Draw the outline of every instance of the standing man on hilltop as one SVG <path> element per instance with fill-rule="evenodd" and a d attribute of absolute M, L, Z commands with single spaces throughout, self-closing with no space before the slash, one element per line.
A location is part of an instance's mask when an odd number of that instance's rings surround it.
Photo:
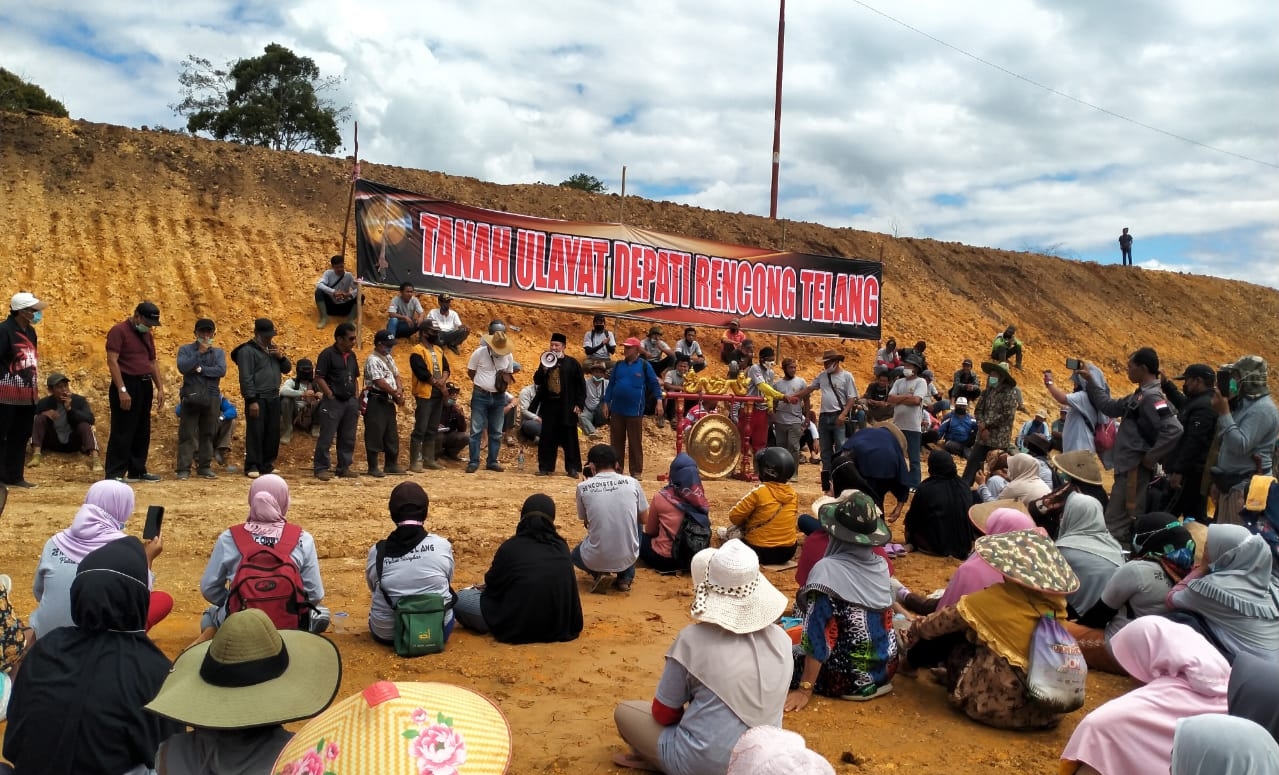
<path fill-rule="evenodd" d="M 225 376 L 227 369 L 226 355 L 223 349 L 212 345 L 216 327 L 214 321 L 203 317 L 195 323 L 195 341 L 179 346 L 175 365 L 184 378 L 179 393 L 180 406 L 176 477 L 181 480 L 189 479 L 193 456 L 198 475 L 207 479 L 217 478 L 212 469 L 221 405 L 220 380 Z"/>
<path fill-rule="evenodd" d="M 245 406 L 245 448 L 246 452 L 245 475 L 252 479 L 273 472 L 279 450 L 281 429 L 281 405 L 280 388 L 282 375 L 289 373 L 292 368 L 291 362 L 273 343 L 276 330 L 272 320 L 265 318 L 255 319 L 253 338 L 235 348 L 230 355 L 238 366 L 240 387 Z"/>
<path fill-rule="evenodd" d="M 161 325 L 159 308 L 148 300 L 137 305 L 133 316 L 109 328 L 106 340 L 107 360 L 111 378 L 109 396 L 111 427 L 105 462 L 105 477 L 130 481 L 159 481 L 161 477 L 146 470 L 151 433 L 151 413 L 153 401 L 158 408 L 164 408 L 165 398 L 163 381 L 156 359 L 156 349 L 152 331 Z"/>
<path fill-rule="evenodd" d="M 27 444 L 31 437 L 39 396 L 37 379 L 38 353 L 38 341 L 34 326 L 40 322 L 45 304 L 30 293 L 21 292 L 12 296 L 10 316 L 0 325 L 0 480 L 4 485 L 28 488 L 36 486 L 25 480 L 24 467 Z"/>
<path fill-rule="evenodd" d="M 1121 253 L 1122 265 L 1129 266 L 1133 265 L 1131 248 L 1134 238 L 1129 233 L 1129 227 L 1124 227 L 1118 241 L 1121 248 Z"/>

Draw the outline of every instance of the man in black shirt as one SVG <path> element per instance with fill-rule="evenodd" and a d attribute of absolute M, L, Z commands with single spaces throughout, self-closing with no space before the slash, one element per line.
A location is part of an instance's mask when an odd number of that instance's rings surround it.
<path fill-rule="evenodd" d="M 345 322 L 338 325 L 334 334 L 334 344 L 321 352 L 315 366 L 316 386 L 322 396 L 316 415 L 320 424 L 320 431 L 313 458 L 313 467 L 316 478 L 326 482 L 331 478 L 329 449 L 337 437 L 337 462 L 336 475 L 343 478 L 355 478 L 359 476 L 351 470 L 356 440 L 356 433 L 359 416 L 358 381 L 360 366 L 353 349 L 357 338 L 354 324 Z"/>

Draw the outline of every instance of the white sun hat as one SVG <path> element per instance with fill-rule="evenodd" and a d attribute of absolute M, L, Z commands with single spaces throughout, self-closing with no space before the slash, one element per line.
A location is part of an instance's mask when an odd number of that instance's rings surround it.
<path fill-rule="evenodd" d="M 739 539 L 731 539 L 717 549 L 711 548 L 700 551 L 692 560 L 691 571 L 694 584 L 694 597 L 690 612 L 694 621 L 715 624 L 733 633 L 744 634 L 758 631 L 776 622 L 786 609 L 788 599 L 760 574 L 758 556 Z"/>

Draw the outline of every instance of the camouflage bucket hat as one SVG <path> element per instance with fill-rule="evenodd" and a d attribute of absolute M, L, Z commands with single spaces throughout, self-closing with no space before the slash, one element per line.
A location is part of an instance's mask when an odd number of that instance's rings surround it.
<path fill-rule="evenodd" d="M 1022 530 L 977 538 L 974 548 L 980 557 L 1009 580 L 1021 586 L 1044 593 L 1065 595 L 1078 590 L 1080 583 L 1078 577 L 1050 539 L 1036 530 Z"/>
<path fill-rule="evenodd" d="M 1238 359 L 1235 363 L 1222 367 L 1234 371 L 1238 374 L 1239 388 L 1239 394 L 1247 398 L 1254 399 L 1268 394 L 1268 365 L 1262 357 L 1257 355 L 1248 355 Z"/>
<path fill-rule="evenodd" d="M 859 491 L 852 491 L 853 494 L 846 499 L 836 500 L 822 506 L 818 512 L 819 519 L 823 527 L 834 537 L 845 542 L 866 546 L 882 546 L 891 541 L 891 533 L 882 517 L 882 512 L 869 495 Z"/>

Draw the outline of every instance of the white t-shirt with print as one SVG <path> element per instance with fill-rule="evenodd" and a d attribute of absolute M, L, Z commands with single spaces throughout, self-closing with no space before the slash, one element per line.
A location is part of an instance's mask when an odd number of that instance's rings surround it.
<path fill-rule="evenodd" d="M 639 555 L 639 514 L 648 508 L 648 503 L 640 483 L 632 477 L 609 470 L 577 484 L 576 501 L 579 518 L 587 525 L 587 536 L 582 542 L 580 551 L 583 563 L 597 573 L 615 573 L 624 571 L 634 565 Z"/>

